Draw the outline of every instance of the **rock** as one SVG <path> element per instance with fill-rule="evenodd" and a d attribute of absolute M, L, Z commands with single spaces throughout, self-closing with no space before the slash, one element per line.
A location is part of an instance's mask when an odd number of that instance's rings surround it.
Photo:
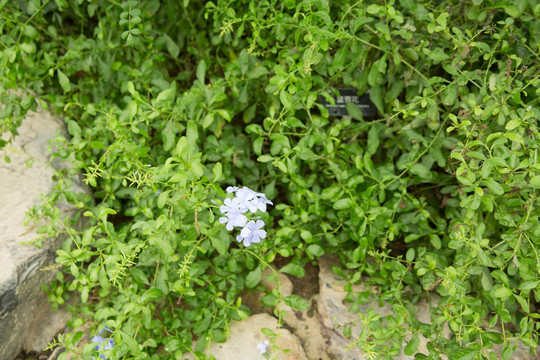
<path fill-rule="evenodd" d="M 283 303 L 279 304 L 277 307 L 279 311 L 283 311 L 283 319 L 285 323 L 299 339 L 306 353 L 307 359 L 312 360 L 328 360 L 332 359 L 327 352 L 328 344 L 326 330 L 321 323 L 321 319 L 318 308 L 319 295 L 314 295 L 307 301 L 310 307 L 306 310 L 300 311 L 292 308 Z"/>
<path fill-rule="evenodd" d="M 272 316 L 273 312 L 273 308 L 264 306 L 261 301 L 265 294 L 264 292 L 247 290 L 240 294 L 242 300 L 242 304 L 246 306 L 251 310 L 252 314 L 266 313 Z M 282 273 L 278 273 L 277 278 L 282 296 L 284 297 L 292 294 L 293 284 L 286 275 Z M 262 283 L 269 292 L 278 287 L 277 286 L 276 279 L 272 271 L 267 267 L 263 272 L 262 279 Z"/>
<path fill-rule="evenodd" d="M 47 153 L 48 141 L 64 128 L 62 122 L 47 113 L 38 113 L 26 118 L 19 129 L 20 135 L 16 137 L 12 144 L 0 151 L 2 158 L 5 154 L 11 158 L 11 163 L 0 162 L 0 204 L 0 261 L 2 268 L 0 275 L 0 353 L 3 359 L 13 359 L 21 349 L 28 334 L 43 332 L 32 328 L 37 313 L 47 317 L 43 312 L 51 308 L 47 301 L 46 293 L 41 290 L 41 285 L 49 283 L 54 277 L 56 270 L 44 270 L 55 263 L 56 251 L 60 247 L 62 239 L 53 239 L 44 242 L 40 249 L 31 244 L 38 236 L 36 232 L 38 226 L 24 228 L 23 221 L 27 210 L 41 202 L 39 194 L 47 194 L 55 184 L 52 178 L 54 171 L 49 162 Z M 26 167 L 27 161 L 33 162 L 30 167 Z"/>
<path fill-rule="evenodd" d="M 268 267 L 263 271 L 262 282 L 263 284 L 268 291 L 271 291 L 278 288 L 278 282 L 281 294 L 284 297 L 291 295 L 293 292 L 293 284 L 285 274 L 281 273 L 274 274 Z M 277 282 L 275 281 L 277 276 Z"/>
<path fill-rule="evenodd" d="M 258 314 L 249 317 L 245 320 L 232 324 L 230 328 L 230 335 L 228 339 L 225 343 L 212 343 L 210 347 L 205 353 L 213 355 L 218 360 L 234 360 L 241 359 L 258 360 L 256 359 L 265 360 L 264 356 L 258 350 L 257 345 L 262 343 L 266 340 L 271 341 L 271 338 L 265 335 L 261 331 L 262 328 L 267 328 L 281 335 L 276 338 L 276 344 L 281 350 L 289 349 L 290 353 L 286 354 L 280 351 L 270 350 L 270 345 L 268 348 L 273 359 L 286 360 L 307 360 L 306 356 L 298 338 L 287 330 L 283 328 L 277 330 L 278 326 L 278 321 L 273 317 L 267 314 Z M 182 359 L 196 359 L 192 354 L 182 355 Z"/>
<path fill-rule="evenodd" d="M 347 351 L 347 346 L 360 336 L 362 328 L 359 324 L 359 317 L 357 313 L 348 312 L 349 306 L 343 301 L 348 293 L 344 290 L 344 282 L 335 275 L 331 269 L 334 265 L 339 266 L 339 262 L 336 257 L 330 256 L 324 256 L 319 259 L 319 276 L 320 298 L 318 305 L 318 310 L 320 314 L 323 331 L 327 335 L 328 347 L 327 351 L 333 358 L 343 360 L 356 360 L 365 359 L 365 354 L 356 347 L 354 347 Z M 366 313 L 371 309 L 382 316 L 387 316 L 393 314 L 391 307 L 386 304 L 380 308 L 378 302 L 364 304 L 359 306 L 362 313 Z M 343 327 L 351 325 L 351 339 L 344 338 L 342 331 Z M 353 286 L 353 292 L 362 292 L 368 290 L 363 286 Z"/>
<path fill-rule="evenodd" d="M 26 337 L 26 341 L 23 345 L 23 349 L 28 352 L 34 351 L 35 352 L 39 352 L 48 346 L 49 342 L 59 334 L 66 326 L 66 324 L 71 314 L 63 308 L 53 312 L 48 304 L 44 304 L 40 309 L 33 322 Z"/>

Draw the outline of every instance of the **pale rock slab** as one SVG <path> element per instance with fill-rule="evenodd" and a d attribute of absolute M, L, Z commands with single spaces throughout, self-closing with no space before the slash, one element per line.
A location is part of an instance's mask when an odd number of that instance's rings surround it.
<path fill-rule="evenodd" d="M 334 256 L 323 256 L 319 261 L 320 299 L 318 309 L 321 315 L 321 321 L 329 339 L 328 353 L 335 359 L 354 360 L 362 360 L 366 358 L 362 352 L 356 348 L 346 351 L 346 346 L 358 337 L 362 329 L 357 313 L 348 312 L 349 305 L 343 301 L 348 293 L 343 289 L 344 282 L 337 277 L 330 268 L 334 266 L 339 266 L 339 261 Z M 437 306 L 440 298 L 436 295 L 431 295 L 431 303 L 425 298 L 416 304 L 415 318 L 422 323 L 431 324 L 430 309 Z M 385 303 L 381 307 L 377 301 L 360 306 L 360 312 L 365 313 L 370 309 L 382 316 L 394 315 L 391 306 Z M 534 355 L 530 355 L 530 349 L 519 341 L 516 350 L 510 360 L 540 360 L 539 351 Z M 420 343 L 416 353 L 428 354 L 427 344 L 430 340 L 420 335 Z M 402 360 L 413 360 L 414 356 L 406 356 L 403 349 L 412 336 L 408 336 L 404 340 L 402 349 L 395 359 Z M 341 332 L 342 326 L 353 323 L 351 339 L 346 339 Z M 504 346 L 495 344 L 493 350 L 487 351 L 496 353 L 496 358 L 500 359 Z M 449 339 L 452 335 L 447 323 L 442 328 L 443 336 Z M 363 286 L 353 286 L 353 292 L 361 292 L 368 289 Z M 448 360 L 447 355 L 441 355 L 441 360 Z"/>
<path fill-rule="evenodd" d="M 245 320 L 232 324 L 230 328 L 230 334 L 226 343 L 212 343 L 210 347 L 205 353 L 213 355 L 216 360 L 237 360 L 241 359 L 258 360 L 265 360 L 265 357 L 257 350 L 257 345 L 267 340 L 271 340 L 261 332 L 261 328 L 268 328 L 281 335 L 277 338 L 276 345 L 282 350 L 287 349 L 291 352 L 287 354 L 280 351 L 270 351 L 271 359 L 282 360 L 307 360 L 306 356 L 298 338 L 287 330 L 283 328 L 278 330 L 278 321 L 273 317 L 267 314 L 257 314 L 249 317 Z M 184 354 L 181 359 L 195 359 L 194 355 L 188 354 Z"/>
<path fill-rule="evenodd" d="M 263 272 L 262 277 L 262 282 L 265 287 L 269 291 L 279 288 L 280 293 L 283 297 L 291 295 L 293 292 L 293 285 L 289 278 L 285 274 L 281 273 L 274 274 L 270 268 L 266 268 Z M 275 280 L 277 276 L 277 284 Z"/>
<path fill-rule="evenodd" d="M 362 329 L 359 317 L 357 313 L 349 312 L 349 305 L 343 301 L 348 293 L 344 290 L 344 282 L 337 277 L 331 269 L 332 266 L 339 266 L 339 261 L 334 256 L 323 256 L 319 261 L 319 266 L 320 298 L 318 304 L 318 309 L 324 330 L 328 336 L 328 352 L 334 359 L 353 360 L 357 360 L 366 359 L 365 354 L 355 346 L 347 351 L 347 346 L 360 336 Z M 359 309 L 361 313 L 365 314 L 370 310 L 383 317 L 395 315 L 392 308 L 387 302 L 380 306 L 378 301 L 374 301 L 370 303 L 359 305 Z M 422 302 L 417 306 L 422 307 L 417 313 L 418 320 L 424 322 L 429 322 L 429 307 L 426 308 L 427 302 Z M 422 336 L 416 353 L 428 354 L 427 345 L 429 340 Z M 343 326 L 351 325 L 351 339 L 344 338 L 342 331 Z M 401 352 L 397 355 L 396 359 L 405 360 L 412 360 L 415 356 L 407 356 L 403 353 L 403 347 Z M 363 292 L 368 289 L 361 285 L 357 285 L 352 287 L 354 292 Z M 405 339 L 403 346 L 404 347 L 410 339 L 410 337 Z"/>
<path fill-rule="evenodd" d="M 327 342 L 323 334 L 323 330 L 320 320 L 320 316 L 317 309 L 318 295 L 314 295 L 311 299 L 306 299 L 310 307 L 304 311 L 299 311 L 288 306 L 283 302 L 277 305 L 276 310 L 282 312 L 285 324 L 290 328 L 300 341 L 304 350 L 308 360 L 331 360 L 326 351 L 327 347 Z M 293 284 L 286 274 L 279 273 L 274 276 L 273 272 L 267 268 L 263 273 L 263 284 L 269 292 L 279 287 L 275 280 L 277 278 L 281 295 L 285 297 L 293 294 Z"/>
<path fill-rule="evenodd" d="M 309 306 L 308 310 L 300 311 L 292 308 L 281 302 L 277 307 L 278 311 L 283 311 L 284 315 L 283 319 L 285 323 L 299 339 L 305 351 L 308 360 L 332 360 L 333 358 L 328 354 L 327 350 L 330 344 L 327 328 L 324 327 L 321 322 L 321 317 L 318 310 L 319 295 L 315 295 L 307 300 Z"/>
<path fill-rule="evenodd" d="M 364 353 L 355 347 L 347 351 L 347 346 L 353 342 L 361 334 L 362 328 L 359 324 L 359 318 L 357 313 L 348 312 L 349 306 L 343 302 L 347 294 L 344 288 L 344 282 L 337 277 L 330 268 L 333 266 L 339 266 L 339 261 L 334 256 L 324 256 L 319 259 L 319 283 L 320 289 L 318 307 L 324 332 L 328 342 L 328 347 L 327 351 L 333 359 L 344 360 L 360 360 L 365 359 Z M 393 314 L 391 307 L 385 304 L 382 308 L 377 303 L 361 305 L 361 311 L 366 312 L 370 309 L 382 316 L 387 316 Z M 345 338 L 342 333 L 342 328 L 353 323 L 350 339 Z M 361 292 L 367 289 L 362 286 L 354 286 L 352 291 Z"/>
<path fill-rule="evenodd" d="M 45 112 L 29 115 L 23 122 L 19 130 L 19 134 L 8 147 L 0 151 L 2 159 L 5 154 L 11 158 L 11 163 L 0 161 L 0 204 L 0 290 L 0 353 L 2 359 L 10 360 L 16 356 L 27 339 L 28 334 L 45 332 L 33 328 L 44 324 L 33 324 L 37 314 L 47 317 L 43 312 L 51 309 L 46 298 L 46 293 L 41 290 L 41 285 L 48 283 L 53 279 L 56 270 L 43 270 L 54 264 L 57 249 L 61 246 L 61 239 L 53 239 L 43 242 L 42 248 L 36 248 L 31 242 L 38 237 L 36 233 L 37 227 L 24 227 L 25 212 L 41 202 L 40 195 L 50 192 L 55 183 L 52 179 L 54 170 L 49 163 L 49 157 L 47 153 L 48 142 L 64 129 L 62 122 Z M 26 167 L 27 161 L 32 163 L 31 167 Z M 43 342 L 36 341 L 40 347 Z M 60 165 L 55 162 L 55 167 Z"/>

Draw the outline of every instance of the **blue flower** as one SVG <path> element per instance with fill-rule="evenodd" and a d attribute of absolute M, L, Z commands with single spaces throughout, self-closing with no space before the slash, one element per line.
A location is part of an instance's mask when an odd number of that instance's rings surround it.
<path fill-rule="evenodd" d="M 263 341 L 265 342 L 260 343 L 257 345 L 257 349 L 259 350 L 261 354 L 263 354 L 267 353 L 267 348 L 270 344 L 268 340 Z"/>
<path fill-rule="evenodd" d="M 263 195 L 265 194 L 259 194 L 264 196 L 258 197 L 250 201 L 251 204 L 257 209 L 263 212 L 266 212 L 266 206 L 267 204 L 272 205 L 274 204 Z M 256 211 L 252 211 L 250 207 L 250 211 L 254 212 Z"/>
<path fill-rule="evenodd" d="M 236 197 L 224 199 L 224 204 L 220 206 L 220 211 L 224 216 L 219 218 L 219 222 L 226 225 L 226 229 L 230 231 L 237 227 L 243 227 L 240 234 L 236 238 L 238 242 L 242 242 L 246 247 L 253 243 L 258 243 L 266 237 L 267 232 L 261 229 L 264 225 L 264 222 L 260 220 L 256 221 L 251 220 L 244 214 L 248 211 L 255 214 L 257 211 L 266 212 L 267 205 L 274 205 L 271 201 L 266 198 L 265 194 L 256 192 L 246 187 L 239 188 L 234 186 L 230 186 L 225 189 L 229 193 L 234 193 Z M 217 205 L 213 200 L 211 201 Z"/>
<path fill-rule="evenodd" d="M 268 204 L 273 205 L 273 203 L 266 198 L 265 194 L 256 192 L 246 187 L 240 189 L 237 187 L 228 187 L 226 192 L 235 192 L 236 194 L 235 199 L 238 199 L 240 205 L 240 209 L 244 212 L 248 210 L 252 213 L 254 213 L 259 210 L 266 213 L 266 205 Z"/>
<path fill-rule="evenodd" d="M 262 238 L 263 240 L 266 236 L 266 231 L 260 229 L 266 224 L 261 220 L 256 221 L 251 220 L 241 231 L 240 235 L 236 238 L 238 242 L 242 242 L 247 247 L 253 243 L 259 243 Z"/>
<path fill-rule="evenodd" d="M 95 348 L 98 352 L 100 356 L 98 357 L 101 359 L 108 359 L 101 353 L 104 351 L 111 349 L 115 346 L 113 338 L 105 338 L 100 335 L 106 330 L 110 332 L 112 332 L 112 330 L 106 326 L 103 330 L 98 333 L 98 335 L 94 336 L 90 342 L 93 343 L 99 343 Z"/>
<path fill-rule="evenodd" d="M 235 227 L 240 227 L 245 226 L 247 222 L 247 218 L 240 207 L 240 201 L 236 198 L 232 199 L 226 198 L 224 204 L 220 208 L 221 213 L 226 216 L 219 218 L 219 222 L 223 224 L 226 223 L 226 229 L 230 231 Z"/>

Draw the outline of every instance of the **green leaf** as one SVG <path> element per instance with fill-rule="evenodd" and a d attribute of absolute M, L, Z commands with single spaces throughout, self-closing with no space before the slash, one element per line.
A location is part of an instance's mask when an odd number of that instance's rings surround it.
<path fill-rule="evenodd" d="M 106 148 L 101 141 L 95 140 L 90 143 L 90 146 L 95 149 L 104 149 Z"/>
<path fill-rule="evenodd" d="M 328 188 L 326 188 L 324 189 L 321 194 L 321 198 L 327 200 L 334 198 L 339 195 L 342 191 L 341 187 L 337 184 L 335 184 Z"/>
<path fill-rule="evenodd" d="M 175 87 L 174 85 L 169 88 L 162 91 L 161 91 L 155 99 L 154 103 L 157 104 L 168 101 L 173 101 L 176 95 L 176 85 Z"/>
<path fill-rule="evenodd" d="M 275 160 L 273 159 L 275 158 L 270 155 L 262 155 L 257 158 L 257 160 L 260 162 L 264 162 L 262 163 L 267 162 Z"/>
<path fill-rule="evenodd" d="M 61 86 L 65 93 L 70 91 L 71 89 L 71 87 L 69 79 L 62 71 L 58 69 L 57 72 L 58 79 Z"/>
<path fill-rule="evenodd" d="M 143 303 L 143 304 L 147 302 L 156 300 L 164 295 L 162 291 L 160 289 L 156 288 L 152 288 L 150 289 L 145 291 L 143 295 L 141 297 L 140 302 Z"/>
<path fill-rule="evenodd" d="M 165 43 L 168 51 L 172 57 L 177 58 L 179 54 L 180 50 L 179 46 L 166 34 L 163 34 L 163 35 L 165 39 Z"/>
<path fill-rule="evenodd" d="M 382 90 L 380 86 L 374 86 L 370 89 L 369 93 L 370 99 L 379 111 L 382 113 L 384 112 L 384 106 L 383 99 Z"/>
<path fill-rule="evenodd" d="M 530 184 L 531 186 L 536 188 L 540 188 L 540 175 L 536 175 L 530 179 Z"/>
<path fill-rule="evenodd" d="M 369 73 L 368 74 L 368 82 L 370 86 L 374 87 L 379 76 L 378 68 L 378 64 L 379 63 L 375 62 L 370 69 Z"/>
<path fill-rule="evenodd" d="M 458 90 L 457 86 L 453 85 L 449 85 L 443 92 L 442 97 L 442 103 L 448 106 L 451 106 L 455 104 L 458 96 Z"/>
<path fill-rule="evenodd" d="M 504 190 L 501 185 L 491 178 L 489 178 L 485 180 L 484 181 L 489 190 L 493 192 L 496 195 L 502 195 L 504 194 Z"/>
<path fill-rule="evenodd" d="M 433 50 L 429 51 L 429 50 L 425 49 L 430 52 L 428 54 L 428 56 L 436 63 L 446 60 L 451 58 L 450 57 L 442 48 L 438 47 Z"/>
<path fill-rule="evenodd" d="M 206 129 L 207 128 L 212 125 L 213 121 L 214 123 L 215 114 L 214 112 L 210 112 L 206 114 L 203 120 L 202 126 Z"/>
<path fill-rule="evenodd" d="M 418 163 L 416 163 L 411 166 L 410 171 L 413 174 L 418 176 L 422 179 L 426 180 L 430 180 L 432 176 L 431 172 L 425 165 Z"/>
<path fill-rule="evenodd" d="M 261 332 L 265 335 L 271 337 L 276 336 L 276 334 L 275 332 L 268 328 L 261 328 Z"/>
<path fill-rule="evenodd" d="M 141 269 L 134 267 L 130 269 L 130 272 L 134 279 L 139 282 L 144 284 L 149 285 L 148 277 L 146 275 Z"/>
<path fill-rule="evenodd" d="M 138 342 L 132 337 L 123 331 L 120 331 L 122 343 L 126 344 L 130 352 L 134 355 L 138 355 L 140 352 L 140 348 Z"/>
<path fill-rule="evenodd" d="M 308 309 L 309 307 L 308 303 L 302 298 L 300 296 L 296 295 L 289 295 L 284 298 L 284 300 L 285 304 L 297 310 L 303 311 Z"/>
<path fill-rule="evenodd" d="M 272 134 L 270 137 L 271 140 L 282 148 L 289 148 L 291 147 L 290 144 L 288 137 L 282 134 Z"/>
<path fill-rule="evenodd" d="M 526 291 L 534 289 L 540 284 L 540 281 L 539 281 L 530 280 L 522 282 L 519 286 L 519 290 L 524 291 Z"/>
<path fill-rule="evenodd" d="M 161 192 L 158 197 L 157 205 L 159 209 L 162 209 L 165 205 L 168 198 L 168 196 L 171 190 L 168 190 Z"/>
<path fill-rule="evenodd" d="M 353 201 L 349 198 L 344 198 L 339 200 L 334 203 L 333 208 L 337 210 L 343 210 L 351 207 L 354 205 Z"/>
<path fill-rule="evenodd" d="M 186 135 L 186 139 L 185 150 L 182 155 L 184 160 L 189 160 L 191 156 L 195 151 L 197 145 L 198 135 L 198 130 L 195 121 L 189 120 L 187 124 Z"/>
<path fill-rule="evenodd" d="M 528 303 L 527 300 L 522 297 L 515 294 L 514 295 L 514 296 L 516 300 L 520 305 L 524 311 L 528 314 L 530 312 L 530 308 Z"/>
<path fill-rule="evenodd" d="M 470 348 L 466 349 L 462 349 L 456 352 L 454 355 L 453 359 L 456 360 L 471 360 L 474 358 L 478 351 L 474 349 Z"/>
<path fill-rule="evenodd" d="M 196 178 L 200 178 L 202 177 L 204 173 L 204 169 L 202 163 L 201 165 L 200 159 L 197 159 L 191 162 L 190 163 L 190 168 L 193 175 L 195 175 Z"/>
<path fill-rule="evenodd" d="M 415 257 L 415 253 L 416 253 L 414 248 L 409 248 L 407 251 L 406 255 L 406 259 L 408 263 L 412 263 L 413 262 Z"/>
<path fill-rule="evenodd" d="M 514 119 L 510 121 L 505 125 L 506 130 L 512 130 L 521 125 L 522 120 L 520 119 Z"/>
<path fill-rule="evenodd" d="M 196 72 L 196 76 L 199 81 L 204 84 L 205 82 L 205 77 L 207 66 L 205 61 L 203 60 L 201 60 L 198 65 Z"/>
<path fill-rule="evenodd" d="M 282 172 L 287 173 L 288 171 L 286 164 L 283 161 L 279 160 L 274 164 L 274 165 L 278 167 Z"/>
<path fill-rule="evenodd" d="M 482 178 L 485 179 L 490 175 L 493 167 L 493 164 L 489 161 L 484 161 L 482 166 L 479 172 Z"/>
<path fill-rule="evenodd" d="M 251 70 L 248 74 L 248 78 L 253 79 L 254 79 L 267 74 L 269 73 L 267 69 L 263 66 L 259 65 Z"/>
<path fill-rule="evenodd" d="M 305 270 L 300 266 L 296 264 L 291 262 L 280 269 L 279 272 L 283 273 L 287 273 L 297 277 L 303 277 L 305 274 Z"/>
<path fill-rule="evenodd" d="M 213 168 L 213 181 L 219 181 L 222 175 L 222 165 L 220 162 L 216 162 Z"/>
<path fill-rule="evenodd" d="M 306 251 L 310 254 L 315 257 L 319 257 L 325 254 L 324 249 L 320 246 L 316 244 L 310 244 L 306 249 Z"/>
<path fill-rule="evenodd" d="M 504 136 L 510 140 L 513 141 L 522 143 L 523 141 L 523 140 L 522 136 L 516 133 L 505 133 Z"/>
<path fill-rule="evenodd" d="M 404 354 L 408 356 L 412 356 L 416 351 L 420 343 L 420 340 L 418 334 L 414 334 L 411 339 L 405 347 L 404 350 Z"/>
<path fill-rule="evenodd" d="M 356 120 L 363 121 L 363 114 L 360 108 L 355 104 L 351 102 L 347 102 L 346 104 L 346 108 L 348 113 L 352 118 Z"/>
<path fill-rule="evenodd" d="M 110 317 L 118 315 L 118 311 L 112 308 L 108 307 L 103 307 L 105 308 L 100 308 L 95 314 L 95 319 L 98 321 L 104 320 Z"/>
<path fill-rule="evenodd" d="M 372 125 L 368 134 L 367 145 L 367 154 L 371 154 L 369 155 L 375 154 L 379 146 L 380 142 L 379 138 L 380 134 L 380 132 L 377 126 L 373 125 L 373 127 Z"/>
<path fill-rule="evenodd" d="M 212 332 L 212 334 L 213 340 L 217 342 L 218 343 L 222 343 L 226 342 L 227 338 L 226 333 L 222 330 L 218 329 L 214 329 Z"/>
<path fill-rule="evenodd" d="M 155 242 L 161 250 L 162 251 L 164 256 L 166 257 L 170 257 L 174 254 L 174 250 L 170 243 L 168 239 L 166 239 L 162 236 L 158 236 L 154 238 L 153 238 Z"/>
<path fill-rule="evenodd" d="M 72 120 L 68 120 L 68 125 L 67 123 L 68 131 L 72 136 L 81 136 L 81 130 L 80 126 L 76 122 Z"/>
<path fill-rule="evenodd" d="M 81 290 L 79 287 L 79 290 L 81 294 L 81 301 L 82 303 L 86 303 L 88 299 L 89 293 L 89 286 L 83 286 Z"/>
<path fill-rule="evenodd" d="M 260 281 L 262 277 L 262 272 L 260 264 L 257 268 L 250 272 L 248 274 L 246 278 L 246 286 L 250 288 L 254 288 Z"/>
<path fill-rule="evenodd" d="M 466 208 L 474 210 L 478 209 L 480 202 L 479 197 L 476 195 L 472 195 L 465 198 L 460 202 L 460 206 L 464 208 Z"/>
<path fill-rule="evenodd" d="M 284 89 L 283 88 L 280 92 L 280 100 L 284 107 L 287 108 L 291 108 L 293 107 L 292 96 Z"/>
<path fill-rule="evenodd" d="M 493 297 L 504 299 L 506 299 L 512 295 L 513 294 L 511 290 L 503 286 L 498 286 L 500 287 L 496 287 L 494 291 L 493 289 Z"/>
<path fill-rule="evenodd" d="M 213 247 L 217 250 L 220 255 L 224 255 L 227 251 L 230 245 L 230 236 L 228 233 L 222 232 L 221 231 L 215 236 L 210 237 L 211 243 Z"/>

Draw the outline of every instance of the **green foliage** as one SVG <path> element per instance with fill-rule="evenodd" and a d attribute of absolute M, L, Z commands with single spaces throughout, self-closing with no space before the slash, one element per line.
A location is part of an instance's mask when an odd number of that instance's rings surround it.
<path fill-rule="evenodd" d="M 55 158 L 70 159 L 73 167 L 56 175 L 59 181 L 49 201 L 65 198 L 82 211 L 88 223 L 80 232 L 48 206 L 33 211 L 54 220 L 44 231 L 70 233 L 56 260 L 71 277 L 61 277 L 49 290 L 50 299 L 63 304 L 68 291 L 79 291 L 82 303 L 76 324 L 89 316 L 115 330 L 115 358 L 172 358 L 188 351 L 202 352 L 211 340 L 222 341 L 230 321 L 243 319 L 250 310 L 241 304 L 242 290 L 258 287 L 264 267 L 278 256 L 292 260 L 279 271 L 303 277 L 302 263 L 329 253 L 339 254 L 351 284 L 361 280 L 377 287 L 380 298 L 394 304 L 395 317 L 362 314 L 365 331 L 353 344 L 376 358 L 417 351 L 419 334 L 430 339 L 429 358 L 484 359 L 492 343 L 505 343 L 503 358 L 509 358 L 515 339 L 535 348 L 538 340 L 540 288 L 540 226 L 537 196 L 540 185 L 539 145 L 540 5 L 537 0 L 450 2 L 412 1 L 365 2 L 312 0 L 262 1 L 178 1 L 34 0 L 24 3 L 1 1 L 0 130 L 13 135 L 27 111 L 41 107 L 62 114 L 71 138 L 57 137 Z M 265 193 L 276 205 L 265 219 L 268 238 L 249 250 L 238 245 L 216 220 L 216 207 L 209 200 L 223 197 L 223 185 L 245 185 Z M 380 115 L 366 120 L 355 106 L 347 105 L 351 117 L 330 119 L 318 96 L 330 99 L 337 87 L 353 87 L 369 95 Z M 412 304 L 427 292 L 441 295 L 430 326 L 413 321 Z M 270 306 L 282 301 L 296 308 L 306 308 L 302 298 L 268 294 L 262 302 Z M 79 171 L 93 192 L 93 199 L 69 190 Z M 351 293 L 352 310 L 366 298 Z M 454 335 L 447 340 L 441 330 L 446 323 Z M 71 349 L 80 336 L 64 340 Z M 502 333 L 492 330 L 499 323 Z"/>

